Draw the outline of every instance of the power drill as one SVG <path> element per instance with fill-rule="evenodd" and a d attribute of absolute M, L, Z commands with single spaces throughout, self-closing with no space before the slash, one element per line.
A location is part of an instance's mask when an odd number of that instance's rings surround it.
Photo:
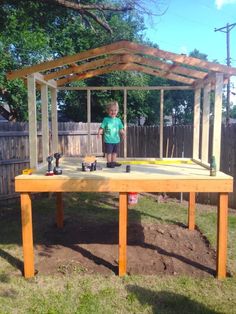
<path fill-rule="evenodd" d="M 59 166 L 59 160 L 62 156 L 63 155 L 59 153 L 55 153 L 54 156 L 54 157 L 56 160 L 56 164 L 53 170 L 53 173 L 56 175 L 60 175 L 62 174 L 62 170 Z"/>
<path fill-rule="evenodd" d="M 52 168 L 53 156 L 48 156 L 47 159 L 48 164 L 48 168 L 46 174 L 44 175 L 48 176 L 52 176 L 54 174 Z"/>

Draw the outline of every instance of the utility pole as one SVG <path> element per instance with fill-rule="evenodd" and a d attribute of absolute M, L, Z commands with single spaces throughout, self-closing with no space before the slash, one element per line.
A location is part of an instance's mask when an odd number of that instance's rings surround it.
<path fill-rule="evenodd" d="M 226 33 L 226 43 L 227 53 L 227 57 L 226 62 L 227 60 L 227 66 L 230 66 L 231 62 L 229 61 L 231 60 L 230 55 L 230 32 L 236 25 L 236 23 L 230 24 L 227 23 L 226 26 L 216 29 L 215 27 L 215 32 L 220 31 Z M 229 118 L 230 100 L 230 77 L 228 78 L 227 89 L 227 96 L 226 113 L 226 124 L 227 126 L 229 122 Z"/>

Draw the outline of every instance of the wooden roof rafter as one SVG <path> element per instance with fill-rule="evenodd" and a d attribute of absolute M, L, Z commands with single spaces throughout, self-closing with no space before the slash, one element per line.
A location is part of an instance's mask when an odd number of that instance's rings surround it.
<path fill-rule="evenodd" d="M 218 72 L 223 73 L 225 77 L 236 75 L 236 68 L 231 67 L 202 60 L 184 55 L 180 55 L 154 48 L 127 41 L 122 41 L 92 49 L 73 55 L 35 65 L 11 72 L 7 74 L 7 79 L 21 78 L 34 73 L 39 73 L 44 81 L 48 82 L 54 80 L 58 87 L 76 80 L 80 80 L 99 75 L 105 74 L 114 71 L 138 71 L 176 81 L 194 86 L 203 83 L 208 77 L 212 77 Z"/>

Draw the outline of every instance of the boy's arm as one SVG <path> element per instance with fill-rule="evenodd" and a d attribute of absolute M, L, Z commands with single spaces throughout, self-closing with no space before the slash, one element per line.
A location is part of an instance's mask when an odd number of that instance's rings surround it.
<path fill-rule="evenodd" d="M 97 137 L 99 138 L 103 133 L 103 128 L 100 127 L 98 130 Z"/>
<path fill-rule="evenodd" d="M 125 131 L 123 127 L 121 130 L 120 128 L 120 134 L 122 139 L 124 139 L 125 135 Z"/>

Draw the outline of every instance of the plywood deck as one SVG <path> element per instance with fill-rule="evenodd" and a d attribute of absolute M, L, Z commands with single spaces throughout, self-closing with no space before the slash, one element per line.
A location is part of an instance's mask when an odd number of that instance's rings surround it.
<path fill-rule="evenodd" d="M 92 172 L 82 172 L 82 159 L 69 157 L 63 159 L 60 164 L 63 171 L 63 175 L 45 176 L 47 168 L 45 167 L 30 175 L 23 175 L 17 176 L 15 181 L 17 192 L 46 192 L 50 191 L 61 192 L 79 191 L 122 192 L 136 191 L 137 192 L 229 192 L 233 192 L 233 178 L 221 172 L 217 172 L 217 176 L 211 178 L 209 169 L 189 160 L 183 159 L 174 160 L 166 159 L 159 164 L 131 164 L 131 172 L 126 174 L 126 165 L 130 163 L 130 160 L 126 160 L 120 159 L 122 166 L 110 169 L 106 167 L 105 159 L 98 159 L 97 170 Z M 150 160 L 155 161 L 155 159 Z"/>

